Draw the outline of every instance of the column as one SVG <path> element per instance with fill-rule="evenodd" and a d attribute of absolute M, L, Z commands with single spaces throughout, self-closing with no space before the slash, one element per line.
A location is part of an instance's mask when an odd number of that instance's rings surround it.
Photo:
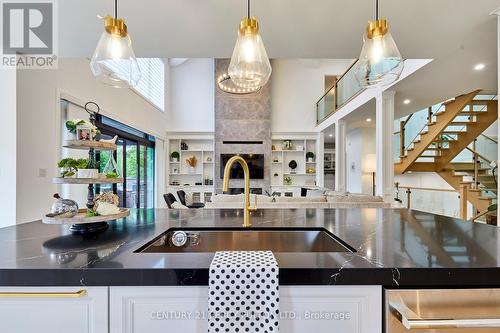
<path fill-rule="evenodd" d="M 392 202 L 393 198 L 394 174 L 394 166 L 392 141 L 394 121 L 394 101 L 395 91 L 385 91 L 376 97 L 376 177 L 375 181 L 376 187 L 376 195 L 383 197 L 385 202 Z"/>
<path fill-rule="evenodd" d="M 498 26 L 497 30 L 497 41 L 496 41 L 498 49 L 497 54 L 497 63 L 498 73 L 497 77 L 498 81 L 498 89 L 499 89 L 498 93 L 500 96 L 500 8 L 499 8 L 492 12 L 492 15 L 496 15 L 497 17 Z M 499 132 L 497 134 L 499 138 L 500 136 L 500 126 L 499 126 L 497 131 Z M 497 156 L 500 156 L 500 145 L 496 145 L 499 147 L 497 147 L 499 155 Z M 497 185 L 499 192 L 500 190 L 500 182 L 499 181 Z M 495 174 L 498 174 L 499 169 L 497 169 Z M 500 114 L 500 108 L 498 108 L 499 116 Z M 500 250 L 500 244 L 499 246 L 499 252 Z"/>
<path fill-rule="evenodd" d="M 0 155 L 3 161 L 0 165 L 0 184 L 2 184 L 3 190 L 0 194 L 0 227 L 4 227 L 16 224 L 16 195 L 17 191 L 16 182 L 16 173 L 17 157 L 16 138 L 17 132 L 16 125 L 17 121 L 16 116 L 16 68 L 0 68 L 0 116 L 2 120 L 0 124 Z"/>
<path fill-rule="evenodd" d="M 344 120 L 338 120 L 335 124 L 335 191 L 346 191 L 346 124 Z"/>

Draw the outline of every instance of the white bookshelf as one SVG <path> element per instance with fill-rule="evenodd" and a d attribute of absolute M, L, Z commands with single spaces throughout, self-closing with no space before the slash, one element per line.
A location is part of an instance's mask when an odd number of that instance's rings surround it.
<path fill-rule="evenodd" d="M 305 186 L 311 187 L 316 186 L 321 186 L 319 178 L 318 171 L 323 172 L 317 167 L 319 166 L 318 159 L 322 157 L 322 151 L 318 145 L 317 137 L 314 135 L 281 134 L 283 135 L 273 135 L 272 142 L 273 149 L 271 153 L 271 188 L 299 188 Z M 296 169 L 292 170 L 288 165 L 292 160 L 296 161 L 297 165 Z M 306 156 L 309 151 L 315 155 L 312 160 L 308 160 Z M 285 140 L 290 140 L 291 146 L 288 150 L 285 146 Z M 284 180 L 285 177 L 291 177 L 291 184 L 287 184 Z"/>
<path fill-rule="evenodd" d="M 167 160 L 167 173 L 166 177 L 167 181 L 166 191 L 176 195 L 176 192 L 181 189 L 188 193 L 192 193 L 195 202 L 205 202 L 209 201 L 214 192 L 214 173 L 215 169 L 214 148 L 214 135 L 210 133 L 199 134 L 195 133 L 179 133 L 167 135 L 167 152 L 166 156 Z M 195 155 L 197 160 L 197 164 L 195 168 L 191 168 L 185 160 Z M 180 156 L 178 160 L 174 161 L 171 157 L 172 152 L 178 152 Z"/>

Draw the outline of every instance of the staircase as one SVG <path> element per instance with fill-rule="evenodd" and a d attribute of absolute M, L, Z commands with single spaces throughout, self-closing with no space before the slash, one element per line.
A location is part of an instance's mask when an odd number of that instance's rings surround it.
<path fill-rule="evenodd" d="M 497 193 L 496 177 L 491 173 L 491 167 L 484 167 L 491 162 L 475 150 L 475 141 L 498 117 L 498 105 L 497 100 L 488 99 L 484 100 L 474 98 L 481 90 L 478 90 L 462 95 L 443 103 L 437 112 L 432 113 L 430 107 L 427 123 L 414 140 L 406 147 L 402 144 L 400 162 L 394 165 L 395 173 L 400 174 L 410 171 L 415 172 L 436 172 L 457 191 L 466 191 L 465 195 L 477 212 L 484 212 L 496 197 Z M 465 149 L 469 150 L 475 158 L 472 162 L 453 163 L 453 159 Z M 402 123 L 402 136 L 404 139 L 404 127 L 407 121 Z M 472 144 L 473 148 L 468 147 Z"/>

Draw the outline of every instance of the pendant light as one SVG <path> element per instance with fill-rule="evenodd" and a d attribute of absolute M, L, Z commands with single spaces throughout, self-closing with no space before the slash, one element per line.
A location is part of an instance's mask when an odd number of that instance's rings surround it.
<path fill-rule="evenodd" d="M 369 21 L 363 38 L 364 44 L 358 62 L 355 74 L 356 78 L 362 87 L 366 88 L 384 86 L 388 85 L 399 79 L 404 66 L 404 61 L 388 28 L 387 19 L 379 19 L 379 7 L 378 0 L 376 0 L 376 19 Z"/>
<path fill-rule="evenodd" d="M 269 80 L 272 70 L 270 62 L 268 57 L 261 37 L 259 31 L 259 25 L 256 17 L 250 17 L 250 0 L 247 0 L 247 16 L 241 20 L 238 32 L 238 36 L 228 70 L 228 73 L 233 83 L 238 87 L 248 89 L 257 89 L 265 85 Z"/>
<path fill-rule="evenodd" d="M 91 70 L 96 78 L 103 83 L 118 88 L 126 88 L 136 86 L 141 76 L 140 69 L 132 47 L 132 43 L 124 19 L 118 17 L 118 7 L 117 0 L 114 1 L 114 17 L 107 15 L 103 18 L 105 30 L 102 34 L 100 38 L 90 63 Z"/>

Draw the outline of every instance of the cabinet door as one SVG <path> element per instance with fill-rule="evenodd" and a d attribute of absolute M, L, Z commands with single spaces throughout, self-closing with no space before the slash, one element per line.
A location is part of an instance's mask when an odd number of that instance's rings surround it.
<path fill-rule="evenodd" d="M 310 287 L 292 286 L 280 288 L 280 331 L 290 333 L 302 333 L 306 332 L 323 333 L 339 332 L 346 333 L 382 333 L 382 291 L 380 286 L 358 286 L 352 287 L 334 286 L 314 286 Z M 207 333 L 208 287 L 110 287 L 110 321 L 111 333 L 155 333 L 176 332 Z"/>
<path fill-rule="evenodd" d="M 330 333 L 334 332 L 351 333 L 382 333 L 382 291 L 380 286 L 293 286 L 293 287 L 280 287 L 280 332 L 295 333 L 313 332 L 318 333 Z"/>
<path fill-rule="evenodd" d="M 18 288 L 6 288 L 0 287 L 0 332 L 17 333 L 29 333 L 33 332 L 40 333 L 68 332 L 75 333 L 104 333 L 108 331 L 108 296 L 107 287 L 40 287 Z"/>
<path fill-rule="evenodd" d="M 110 333 L 158 333 L 175 332 L 206 333 L 208 329 L 207 315 L 208 305 L 208 287 L 110 287 Z"/>

